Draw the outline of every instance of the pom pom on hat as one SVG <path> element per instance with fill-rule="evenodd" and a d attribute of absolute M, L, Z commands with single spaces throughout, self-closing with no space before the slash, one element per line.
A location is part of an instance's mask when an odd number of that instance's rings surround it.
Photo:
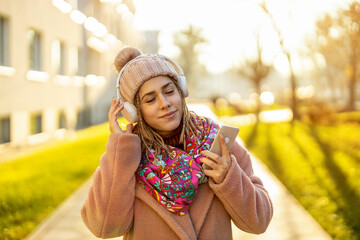
<path fill-rule="evenodd" d="M 130 61 L 135 58 L 141 55 L 142 55 L 142 53 L 139 49 L 132 47 L 125 47 L 118 53 L 114 61 L 114 65 L 117 72 L 119 73 L 124 66 Z"/>
<path fill-rule="evenodd" d="M 120 79 L 120 94 L 124 102 L 128 102 L 134 105 L 134 99 L 136 94 L 143 83 L 148 80 L 155 77 L 160 76 L 169 76 L 176 81 L 178 81 L 178 74 L 171 64 L 168 62 L 164 56 L 153 54 L 142 54 L 140 50 L 136 48 L 132 47 L 125 47 L 119 52 L 114 61 L 114 65 L 118 73 L 122 71 Z"/>

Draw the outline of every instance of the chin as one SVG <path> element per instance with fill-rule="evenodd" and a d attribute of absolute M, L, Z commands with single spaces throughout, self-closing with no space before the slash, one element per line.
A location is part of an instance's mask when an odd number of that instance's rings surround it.
<path fill-rule="evenodd" d="M 179 119 L 166 123 L 162 124 L 160 128 L 160 125 L 158 130 L 162 132 L 167 132 L 169 133 L 177 129 L 179 126 L 181 122 L 181 120 L 177 120 Z"/>
<path fill-rule="evenodd" d="M 180 123 L 181 122 L 176 122 L 178 123 L 170 123 L 165 126 L 163 126 L 164 129 L 162 130 L 170 132 L 175 130 L 179 127 Z"/>

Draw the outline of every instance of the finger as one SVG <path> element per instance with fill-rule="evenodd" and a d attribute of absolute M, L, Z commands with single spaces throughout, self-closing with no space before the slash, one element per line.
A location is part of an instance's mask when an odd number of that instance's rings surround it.
<path fill-rule="evenodd" d="M 113 112 L 115 110 L 117 105 L 116 104 L 116 100 L 113 98 L 111 103 L 110 110 L 108 111 Z"/>
<path fill-rule="evenodd" d="M 111 111 L 110 109 L 108 116 L 109 122 L 118 125 L 118 122 L 117 121 L 119 113 L 123 108 L 119 107 L 121 108 L 117 108 L 115 111 Z"/>
<path fill-rule="evenodd" d="M 211 159 L 219 164 L 223 163 L 222 162 L 221 157 L 217 154 L 210 151 L 201 151 L 201 154 Z"/>
<path fill-rule="evenodd" d="M 118 107 L 120 104 L 120 99 L 118 99 L 115 101 L 115 105 L 113 106 Z"/>
<path fill-rule="evenodd" d="M 111 102 L 113 106 L 115 104 L 117 100 L 116 100 L 114 96 L 112 99 L 112 102 Z"/>
<path fill-rule="evenodd" d="M 117 116 L 121 110 L 122 111 L 124 108 L 124 106 L 120 105 L 120 107 L 118 107 L 115 105 L 110 109 L 109 113 L 113 118 L 115 114 L 116 119 L 117 117 Z"/>
<path fill-rule="evenodd" d="M 114 96 L 111 101 L 110 110 L 111 110 L 114 104 Z"/>
<path fill-rule="evenodd" d="M 126 126 L 126 131 L 130 133 L 132 133 L 133 127 L 133 123 L 132 125 L 131 123 Z"/>
<path fill-rule="evenodd" d="M 119 112 L 122 111 L 118 109 L 114 111 L 112 119 L 113 119 L 113 121 L 117 122 L 118 120 Z"/>
<path fill-rule="evenodd" d="M 225 140 L 222 134 L 220 134 L 220 143 L 222 151 L 222 156 L 228 156 L 229 154 L 229 152 L 225 142 Z"/>
<path fill-rule="evenodd" d="M 218 176 L 218 175 L 217 171 L 215 171 L 211 169 L 204 169 L 204 173 L 205 175 L 214 179 Z"/>
<path fill-rule="evenodd" d="M 201 158 L 200 161 L 204 164 L 205 164 L 213 170 L 218 168 L 218 165 L 213 161 L 207 158 Z"/>
<path fill-rule="evenodd" d="M 213 170 L 205 169 L 204 170 L 204 174 L 209 177 L 212 177 L 213 174 L 212 173 Z"/>
<path fill-rule="evenodd" d="M 120 112 L 124 109 L 124 105 L 120 105 L 120 107 L 116 108 L 116 111 L 115 109 L 114 114 L 116 114 L 116 118 Z"/>

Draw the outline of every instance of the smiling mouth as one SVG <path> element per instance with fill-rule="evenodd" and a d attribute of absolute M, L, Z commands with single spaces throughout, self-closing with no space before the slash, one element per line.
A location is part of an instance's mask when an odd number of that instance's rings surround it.
<path fill-rule="evenodd" d="M 177 111 L 177 110 L 170 112 L 161 116 L 160 118 L 162 118 L 169 119 L 174 117 Z"/>

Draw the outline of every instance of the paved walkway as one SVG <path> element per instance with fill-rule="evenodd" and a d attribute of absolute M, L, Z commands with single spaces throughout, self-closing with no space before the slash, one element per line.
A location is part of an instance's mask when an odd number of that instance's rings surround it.
<path fill-rule="evenodd" d="M 233 238 L 236 240 L 321 240 L 328 240 L 332 239 L 327 234 L 311 216 L 303 208 L 274 175 L 257 159 L 253 157 L 253 166 L 255 174 L 263 180 L 265 186 L 268 190 L 273 202 L 274 208 L 274 217 L 267 230 L 264 234 L 256 235 L 245 233 L 233 226 Z M 86 240 L 99 239 L 92 235 L 82 222 L 80 214 L 80 208 L 87 195 L 88 190 L 91 183 L 91 177 L 72 195 L 47 219 L 38 226 L 25 240 Z M 216 117 L 211 113 L 209 109 L 199 105 L 193 105 L 189 108 L 202 115 L 210 116 Z M 123 239 L 121 237 L 113 239 Z M 240 139 L 237 140 L 241 143 Z"/>

